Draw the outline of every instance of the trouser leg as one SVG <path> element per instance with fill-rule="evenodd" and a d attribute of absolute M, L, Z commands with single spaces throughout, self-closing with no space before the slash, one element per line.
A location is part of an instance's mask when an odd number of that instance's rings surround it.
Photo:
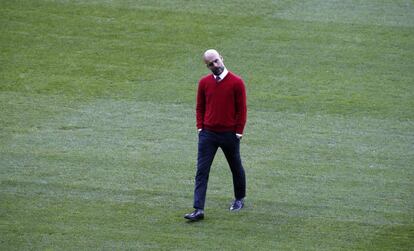
<path fill-rule="evenodd" d="M 215 155 L 218 149 L 218 145 L 213 135 L 208 132 L 204 130 L 199 133 L 198 151 L 197 166 L 197 170 L 195 179 L 194 202 L 194 208 L 199 209 L 204 209 L 207 187 L 209 176 L 210 169 Z"/>
<path fill-rule="evenodd" d="M 236 199 L 243 199 L 246 195 L 246 181 L 245 172 L 242 163 L 240 155 L 240 141 L 234 133 L 225 134 L 226 139 L 221 147 L 224 153 L 232 173 L 234 191 L 234 195 Z"/>

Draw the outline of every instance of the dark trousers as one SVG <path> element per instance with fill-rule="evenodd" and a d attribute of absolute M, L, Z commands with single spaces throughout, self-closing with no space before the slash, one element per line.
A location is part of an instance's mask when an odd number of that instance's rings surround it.
<path fill-rule="evenodd" d="M 194 208 L 199 209 L 204 209 L 207 187 L 209 176 L 211 166 L 216 153 L 219 147 L 221 148 L 226 158 L 232 173 L 234 192 L 235 199 L 241 199 L 245 197 L 246 191 L 246 181 L 244 169 L 241 162 L 240 151 L 240 141 L 233 132 L 229 132 L 219 133 L 206 130 L 202 130 L 199 134 L 197 168 L 195 180 L 194 201 Z"/>

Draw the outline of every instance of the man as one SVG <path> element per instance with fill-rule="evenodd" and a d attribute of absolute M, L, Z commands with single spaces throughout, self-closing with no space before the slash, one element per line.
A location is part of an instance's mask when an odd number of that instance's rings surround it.
<path fill-rule="evenodd" d="M 230 211 L 238 211 L 244 207 L 244 198 L 246 194 L 246 185 L 245 172 L 241 162 L 240 151 L 240 139 L 242 138 L 247 116 L 246 99 L 246 94 L 244 82 L 240 77 L 227 70 L 223 62 L 223 58 L 216 50 L 210 49 L 205 52 L 203 58 L 208 69 L 213 73 L 203 77 L 199 82 L 197 94 L 196 115 L 196 123 L 199 137 L 198 148 L 197 168 L 195 182 L 193 212 L 185 215 L 184 218 L 193 221 L 204 219 L 204 209 L 209 173 L 213 160 L 218 148 L 222 149 L 232 173 L 234 192 L 235 198 L 230 208 Z"/>

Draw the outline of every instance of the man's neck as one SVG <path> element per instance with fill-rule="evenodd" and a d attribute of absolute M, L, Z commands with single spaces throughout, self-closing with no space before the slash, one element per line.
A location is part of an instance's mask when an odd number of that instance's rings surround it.
<path fill-rule="evenodd" d="M 220 77 L 221 80 L 223 80 L 226 76 L 228 73 L 228 71 L 225 67 L 223 71 L 220 75 L 217 76 Z"/>

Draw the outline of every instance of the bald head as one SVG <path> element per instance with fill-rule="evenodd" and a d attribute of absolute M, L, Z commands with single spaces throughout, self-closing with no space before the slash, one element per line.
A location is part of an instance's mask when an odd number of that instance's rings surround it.
<path fill-rule="evenodd" d="M 225 67 L 224 65 L 222 56 L 215 50 L 213 49 L 208 49 L 210 50 L 205 51 L 203 58 L 206 65 L 213 73 L 215 75 L 220 75 L 223 71 Z"/>
<path fill-rule="evenodd" d="M 206 51 L 205 51 L 204 55 L 204 59 L 210 58 L 213 57 L 220 57 L 220 54 L 214 49 L 210 49 Z"/>

